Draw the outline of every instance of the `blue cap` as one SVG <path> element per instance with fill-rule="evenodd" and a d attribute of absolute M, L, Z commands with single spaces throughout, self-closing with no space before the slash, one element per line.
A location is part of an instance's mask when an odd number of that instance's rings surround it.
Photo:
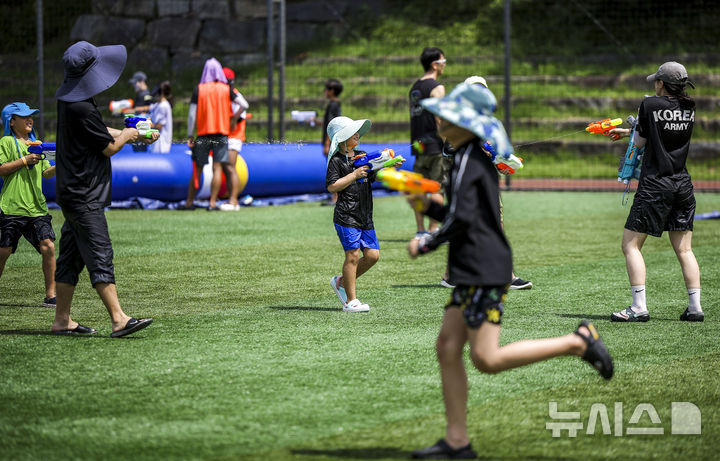
<path fill-rule="evenodd" d="M 24 117 L 33 115 L 39 112 L 39 110 L 30 108 L 27 104 L 20 102 L 15 102 L 5 106 L 2 110 L 1 116 L 4 127 L 4 135 L 7 136 L 11 134 L 10 121 L 13 115 Z M 31 139 L 35 140 L 34 128 L 30 135 Z"/>

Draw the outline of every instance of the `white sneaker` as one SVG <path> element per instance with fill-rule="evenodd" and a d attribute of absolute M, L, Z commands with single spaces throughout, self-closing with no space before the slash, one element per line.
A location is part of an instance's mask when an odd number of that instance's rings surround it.
<path fill-rule="evenodd" d="M 443 278 L 444 279 L 441 279 L 440 285 L 446 288 L 455 288 L 456 285 L 452 284 L 447 280 Z"/>
<path fill-rule="evenodd" d="M 371 309 L 367 304 L 361 303 L 357 298 L 347 303 L 347 305 L 343 307 L 343 312 L 367 312 Z"/>
<path fill-rule="evenodd" d="M 240 208 L 239 204 L 237 205 L 233 205 L 229 203 L 224 203 L 219 206 L 220 211 L 238 211 Z"/>
<path fill-rule="evenodd" d="M 335 292 L 343 307 L 347 307 L 347 297 L 346 292 L 344 288 L 338 285 L 338 281 L 341 276 L 333 276 L 330 280 L 331 286 Z"/>

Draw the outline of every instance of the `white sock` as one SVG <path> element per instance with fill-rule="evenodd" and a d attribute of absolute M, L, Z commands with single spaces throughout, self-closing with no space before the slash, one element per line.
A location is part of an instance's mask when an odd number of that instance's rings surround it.
<path fill-rule="evenodd" d="M 636 313 L 641 312 L 647 311 L 646 302 L 646 296 L 645 285 L 641 285 L 639 286 L 631 286 L 632 299 L 633 299 L 631 306 Z"/>
<path fill-rule="evenodd" d="M 700 288 L 695 289 L 688 289 L 689 303 L 688 310 L 693 313 L 702 312 L 700 301 Z"/>

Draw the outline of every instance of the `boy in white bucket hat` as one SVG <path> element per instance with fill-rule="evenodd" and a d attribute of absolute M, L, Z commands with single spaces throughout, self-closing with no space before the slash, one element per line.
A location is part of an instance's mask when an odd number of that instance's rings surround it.
<path fill-rule="evenodd" d="M 326 185 L 329 192 L 338 194 L 338 198 L 334 210 L 333 221 L 345 254 L 345 259 L 342 269 L 342 274 L 331 278 L 330 283 L 341 303 L 344 312 L 369 312 L 369 306 L 359 301 L 356 295 L 356 279 L 372 267 L 379 260 L 379 243 L 374 229 L 373 218 L 373 206 L 371 186 L 375 180 L 376 172 L 368 172 L 367 165 L 355 169 L 353 157 L 364 152 L 355 150 L 359 143 L 359 138 L 369 131 L 372 122 L 365 119 L 356 121 L 344 116 L 339 116 L 329 122 L 327 132 L 330 142 L 327 165 Z"/>

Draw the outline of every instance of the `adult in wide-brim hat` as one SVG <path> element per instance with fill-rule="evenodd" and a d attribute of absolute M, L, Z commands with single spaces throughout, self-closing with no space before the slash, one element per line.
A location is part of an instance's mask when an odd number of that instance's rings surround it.
<path fill-rule="evenodd" d="M 72 102 L 82 101 L 92 97 L 109 88 L 117 82 L 125 66 L 127 58 L 127 52 L 124 45 L 114 45 L 97 47 L 85 41 L 79 41 L 68 48 L 62 57 L 65 79 L 56 92 L 56 98 L 61 101 Z"/>
<path fill-rule="evenodd" d="M 327 161 L 327 165 L 337 151 L 340 143 L 344 142 L 351 138 L 357 132 L 361 137 L 370 130 L 372 123 L 369 119 L 354 120 L 344 116 L 339 116 L 332 119 L 329 123 L 327 129 L 327 133 L 331 141 Z"/>

